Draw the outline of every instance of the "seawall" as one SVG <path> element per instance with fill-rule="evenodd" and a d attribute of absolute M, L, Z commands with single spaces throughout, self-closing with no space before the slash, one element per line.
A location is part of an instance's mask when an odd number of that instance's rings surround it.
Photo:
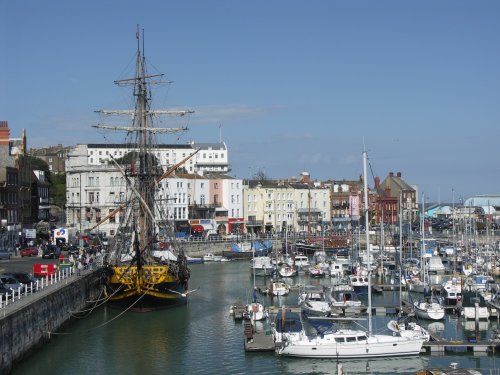
<path fill-rule="evenodd" d="M 101 272 L 95 271 L 80 277 L 71 278 L 63 285 L 53 285 L 20 300 L 0 311 L 0 344 L 1 349 L 0 368 L 0 373 L 5 374 L 10 372 L 14 364 L 51 339 L 51 334 L 57 331 L 64 323 L 70 319 L 72 312 L 84 309 L 87 305 L 87 301 L 97 299 L 102 290 Z"/>
<path fill-rule="evenodd" d="M 217 241 L 213 242 L 187 242 L 181 243 L 186 255 L 193 257 L 200 257 L 207 254 L 207 253 L 211 253 L 215 255 L 222 255 L 223 250 L 229 250 L 231 246 L 231 242 L 223 241 Z"/>

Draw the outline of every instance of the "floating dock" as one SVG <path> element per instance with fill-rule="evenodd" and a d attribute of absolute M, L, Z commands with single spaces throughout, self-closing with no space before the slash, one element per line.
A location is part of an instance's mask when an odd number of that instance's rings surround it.
<path fill-rule="evenodd" d="M 424 342 L 421 353 L 436 354 L 444 354 L 448 352 L 472 352 L 476 355 L 487 354 L 491 353 L 494 354 L 500 352 L 500 341 L 497 340 L 487 341 L 470 342 L 462 340 L 458 340 L 454 341 L 434 341 Z"/>
<path fill-rule="evenodd" d="M 496 354 L 500 352 L 500 339 L 485 341 L 477 341 L 473 338 L 467 340 L 444 340 L 438 336 L 432 335 L 430 341 L 424 342 L 421 353 L 433 355 L 434 354 L 443 355 L 447 353 L 470 352 L 476 355 L 481 355 Z M 251 321 L 244 321 L 243 327 L 244 345 L 245 352 L 275 352 L 275 345 L 271 330 L 256 330 Z M 244 310 L 244 305 L 240 302 L 235 302 L 231 308 L 235 320 L 240 320 L 243 315 Z M 374 313 L 378 315 L 392 314 L 400 309 L 395 307 L 373 307 Z M 272 322 L 275 316 L 282 307 L 272 306 L 268 308 L 269 314 L 269 318 Z M 300 313 L 300 307 L 295 306 L 286 308 L 292 311 Z M 331 320 L 347 320 L 350 318 L 324 318 Z"/>
<path fill-rule="evenodd" d="M 245 351 L 250 352 L 274 352 L 275 348 L 275 345 L 273 337 L 270 331 L 255 331 L 254 327 L 250 321 L 246 321 L 244 324 L 244 345 Z"/>

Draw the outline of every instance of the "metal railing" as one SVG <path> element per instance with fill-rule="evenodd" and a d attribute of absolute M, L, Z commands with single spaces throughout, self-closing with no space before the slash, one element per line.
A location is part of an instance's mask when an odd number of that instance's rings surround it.
<path fill-rule="evenodd" d="M 33 282 L 24 285 L 16 289 L 12 289 L 11 291 L 4 294 L 0 294 L 0 309 L 4 309 L 29 296 L 31 296 L 35 293 L 43 290 L 49 288 L 55 289 L 67 284 L 67 280 L 71 279 L 75 280 L 88 274 L 102 266 L 102 257 L 96 257 L 92 262 L 80 269 L 74 266 L 58 270 L 58 272 L 40 278 Z M 63 283 L 60 281 L 66 281 Z"/>

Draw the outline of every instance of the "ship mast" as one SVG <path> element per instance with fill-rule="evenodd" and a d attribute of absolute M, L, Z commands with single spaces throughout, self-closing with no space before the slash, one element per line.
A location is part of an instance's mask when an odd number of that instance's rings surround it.
<path fill-rule="evenodd" d="M 163 74 L 148 75 L 144 50 L 144 34 L 142 40 L 142 50 L 139 35 L 139 28 L 136 33 L 137 45 L 136 66 L 135 77 L 114 81 L 117 86 L 133 86 L 133 94 L 135 98 L 135 108 L 131 110 L 100 110 L 95 112 L 105 115 L 123 115 L 132 117 L 132 126 L 113 126 L 97 125 L 93 127 L 102 129 L 124 131 L 133 136 L 136 147 L 136 153 L 129 172 L 125 176 L 131 178 L 133 193 L 131 203 L 128 208 L 132 212 L 133 224 L 132 229 L 135 233 L 136 240 L 133 245 L 138 270 L 144 264 L 152 261 L 151 253 L 146 250 L 152 248 L 155 234 L 155 220 L 154 215 L 158 212 L 155 208 L 155 196 L 157 180 L 163 175 L 158 159 L 152 154 L 153 142 L 156 134 L 181 132 L 186 130 L 186 127 L 172 128 L 155 128 L 153 122 L 153 117 L 162 115 L 173 116 L 183 116 L 194 112 L 190 110 L 151 110 L 151 100 L 150 85 L 167 84 L 172 82 L 162 80 Z"/>

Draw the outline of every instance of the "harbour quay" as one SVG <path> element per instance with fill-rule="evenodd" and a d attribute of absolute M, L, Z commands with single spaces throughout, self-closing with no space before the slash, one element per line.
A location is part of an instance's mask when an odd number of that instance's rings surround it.
<path fill-rule="evenodd" d="M 0 310 L 0 341 L 1 345 L 0 374 L 5 374 L 10 372 L 15 364 L 25 358 L 48 342 L 53 336 L 58 334 L 58 330 L 80 311 L 92 304 L 88 301 L 97 301 L 103 289 L 102 267 L 83 271 L 78 275 L 72 272 L 56 277 L 39 279 L 39 286 L 37 292 L 20 292 L 14 296 L 14 301 L 10 301 L 6 304 L 4 299 Z"/>

